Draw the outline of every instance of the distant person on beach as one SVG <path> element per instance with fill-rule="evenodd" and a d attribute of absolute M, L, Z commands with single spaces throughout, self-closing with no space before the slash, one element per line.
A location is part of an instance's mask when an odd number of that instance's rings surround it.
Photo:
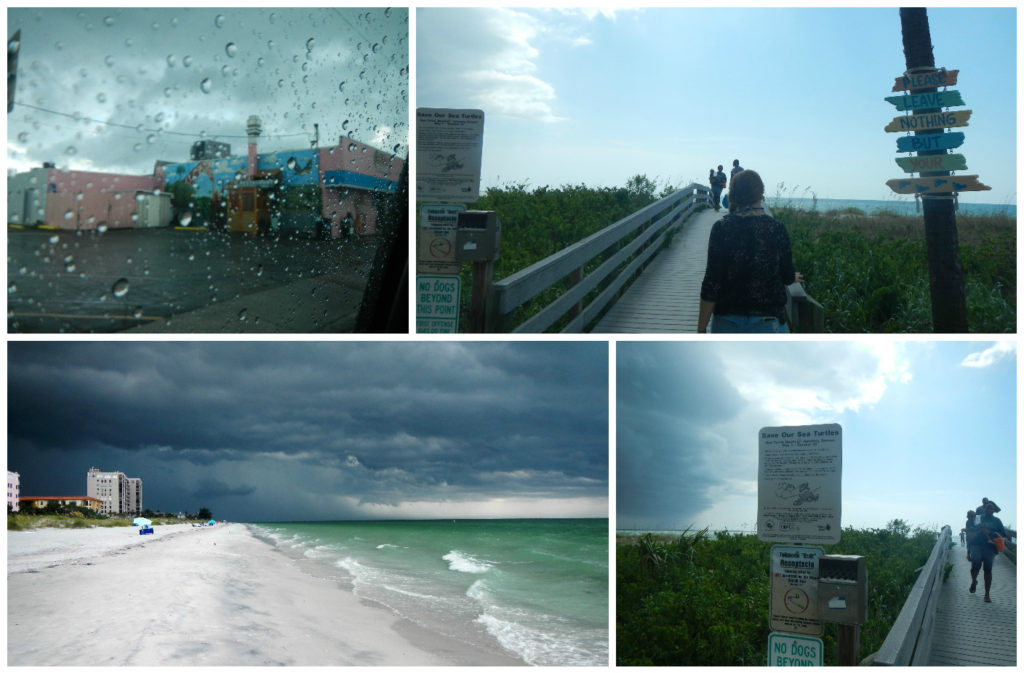
<path fill-rule="evenodd" d="M 995 517 L 995 503 L 988 502 L 978 525 L 971 552 L 972 563 L 971 570 L 972 582 L 969 589 L 970 593 L 975 593 L 977 585 L 977 576 L 980 568 L 984 567 L 984 602 L 991 603 L 990 594 L 992 579 L 992 567 L 994 559 L 998 553 L 995 538 L 1006 538 L 1006 533 L 1001 520 Z"/>
<path fill-rule="evenodd" d="M 706 270 L 701 289 L 698 325 L 698 333 L 707 333 L 710 324 L 713 333 L 784 333 L 788 331 L 785 322 L 786 286 L 794 282 L 802 282 L 802 275 L 794 271 L 790 240 L 783 224 L 765 213 L 763 207 L 764 183 L 755 171 L 745 170 L 734 177 L 728 194 L 730 213 L 714 224 L 710 234 Z"/>
<path fill-rule="evenodd" d="M 740 165 L 738 159 L 734 159 L 733 163 L 733 167 L 730 174 L 730 181 L 740 172 L 744 170 Z"/>
<path fill-rule="evenodd" d="M 962 528 L 960 532 L 960 546 L 962 547 L 966 546 L 966 528 Z"/>

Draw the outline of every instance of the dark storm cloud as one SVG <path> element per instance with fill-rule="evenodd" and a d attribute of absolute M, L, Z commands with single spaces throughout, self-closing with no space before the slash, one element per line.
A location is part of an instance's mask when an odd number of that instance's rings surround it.
<path fill-rule="evenodd" d="M 722 461 L 725 454 L 719 440 L 706 430 L 738 414 L 745 404 L 735 389 L 725 378 L 719 357 L 707 344 L 639 343 L 620 342 L 617 346 L 617 417 L 616 469 L 618 526 L 681 529 L 712 504 L 711 491 L 721 483 L 727 467 Z"/>
<path fill-rule="evenodd" d="M 245 121 L 252 113 L 262 118 L 261 151 L 308 148 L 314 134 L 313 123 L 319 124 L 321 147 L 336 144 L 342 135 L 404 155 L 408 136 L 408 12 L 404 9 L 245 9 L 97 8 L 45 9 L 16 8 L 8 10 L 9 33 L 22 30 L 16 101 L 37 107 L 17 106 L 8 118 L 8 155 L 19 165 L 53 161 L 71 168 L 150 173 L 156 160 L 187 161 L 190 145 L 201 136 L 231 142 L 235 154 L 245 154 Z M 36 109 L 41 107 L 73 116 L 62 116 Z"/>
<path fill-rule="evenodd" d="M 134 342 L 54 343 L 9 343 L 8 393 L 10 465 L 43 457 L 50 467 L 68 464 L 81 474 L 103 454 L 157 473 L 175 474 L 214 485 L 209 492 L 237 495 L 249 485 L 255 485 L 254 498 L 273 486 L 271 474 L 303 482 L 300 490 L 345 495 L 365 503 L 520 495 L 539 497 L 607 497 L 607 345 L 603 343 L 231 343 Z"/>

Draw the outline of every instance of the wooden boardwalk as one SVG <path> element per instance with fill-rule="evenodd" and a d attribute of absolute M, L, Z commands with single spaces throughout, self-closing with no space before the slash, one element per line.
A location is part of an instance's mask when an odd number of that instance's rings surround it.
<path fill-rule="evenodd" d="M 952 665 L 977 666 L 1016 665 L 1017 622 L 1016 617 L 1016 567 L 1002 554 L 997 556 L 993 565 L 993 580 L 991 592 L 991 603 L 984 603 L 983 571 L 979 572 L 977 593 L 969 594 L 970 576 L 970 564 L 966 559 L 966 548 L 958 546 L 950 551 L 949 557 L 953 570 L 947 582 L 942 585 L 936 611 L 931 650 L 927 665 L 934 666 Z"/>
<path fill-rule="evenodd" d="M 695 333 L 697 326 L 700 288 L 706 267 L 708 239 L 712 225 L 727 213 L 724 209 L 719 212 L 709 209 L 692 217 L 675 236 L 670 246 L 656 255 L 649 265 L 612 307 L 592 331 L 598 333 Z"/>

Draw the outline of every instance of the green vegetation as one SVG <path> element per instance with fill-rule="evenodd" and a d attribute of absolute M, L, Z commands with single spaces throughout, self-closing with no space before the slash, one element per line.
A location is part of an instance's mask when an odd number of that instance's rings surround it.
<path fill-rule="evenodd" d="M 620 538 L 617 548 L 617 580 L 616 629 L 618 665 L 745 665 L 762 666 L 766 664 L 770 605 L 770 544 L 751 536 L 722 532 L 709 537 L 706 529 L 693 534 L 688 531 L 674 539 L 656 538 L 650 535 L 628 540 Z M 911 532 L 906 523 L 896 518 L 883 529 L 867 530 L 844 529 L 840 544 L 824 546 L 826 553 L 865 555 L 869 578 L 868 620 L 861 628 L 861 659 L 878 650 L 889 631 L 935 543 L 937 533 L 920 529 Z M 823 637 L 825 665 L 837 665 L 836 625 L 826 624 Z"/>
<path fill-rule="evenodd" d="M 136 515 L 117 515 L 111 516 L 98 513 L 88 508 L 64 505 L 49 502 L 45 507 L 24 507 L 18 512 L 12 512 L 8 506 L 7 525 L 8 530 L 29 530 L 39 528 L 80 528 L 103 527 L 130 527 Z M 143 512 L 142 516 L 151 520 L 154 525 L 171 525 L 196 521 L 205 522 L 212 518 L 210 510 L 204 507 L 197 514 L 187 514 L 185 519 L 179 519 L 176 515 L 160 512 L 154 512 L 148 509 Z"/>
<path fill-rule="evenodd" d="M 847 211 L 823 214 L 782 207 L 772 213 L 785 224 L 792 240 L 795 267 L 804 274 L 807 293 L 824 306 L 826 333 L 921 333 L 933 331 L 924 228 L 921 218 L 882 213 L 868 216 Z M 957 215 L 961 265 L 964 271 L 969 327 L 972 332 L 997 333 L 1016 332 L 1016 220 L 1004 215 L 979 216 Z"/>

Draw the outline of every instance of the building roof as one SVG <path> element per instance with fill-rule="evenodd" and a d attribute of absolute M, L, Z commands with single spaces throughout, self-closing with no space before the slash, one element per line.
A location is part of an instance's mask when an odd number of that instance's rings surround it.
<path fill-rule="evenodd" d="M 20 496 L 19 500 L 29 501 L 36 500 L 93 500 L 98 502 L 102 502 L 100 499 L 88 496 Z"/>

